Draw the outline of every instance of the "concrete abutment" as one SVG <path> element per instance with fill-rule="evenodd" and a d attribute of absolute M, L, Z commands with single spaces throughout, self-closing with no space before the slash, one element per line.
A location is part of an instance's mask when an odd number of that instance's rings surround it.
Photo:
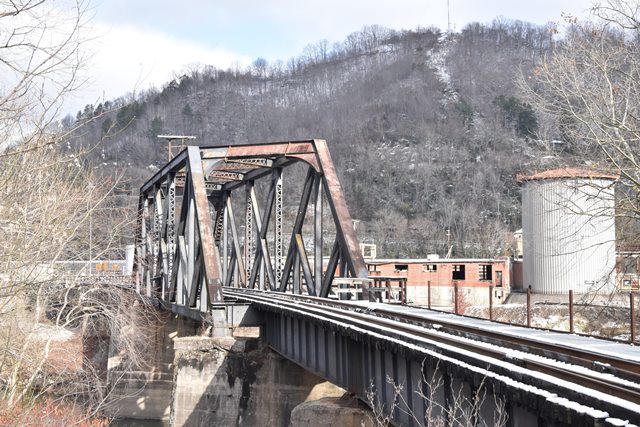
<path fill-rule="evenodd" d="M 338 400 L 345 391 L 289 361 L 267 347 L 259 337 L 226 337 L 232 329 L 229 321 L 224 328 L 203 327 L 201 322 L 165 312 L 160 314 L 149 332 L 150 344 L 144 351 L 144 364 L 131 365 L 126 355 L 116 353 L 114 346 L 110 347 L 108 366 L 109 397 L 108 414 L 117 418 L 131 419 L 162 420 L 176 426 L 218 425 L 223 426 L 290 426 L 306 425 L 292 419 L 293 409 L 302 403 L 325 398 L 315 404 L 309 404 L 296 410 L 296 420 L 314 416 L 324 404 L 333 411 L 339 403 L 324 403 L 328 399 Z M 236 322 L 236 331 L 256 333 L 259 328 L 243 326 Z M 349 414 L 358 411 L 353 408 L 346 408 Z M 350 425 L 341 423 L 324 425 Z"/>
<path fill-rule="evenodd" d="M 321 378 L 288 361 L 262 344 L 257 338 L 201 337 L 186 337 L 175 339 L 175 385 L 172 407 L 171 424 L 175 426 L 210 425 L 289 426 L 292 412 L 296 406 L 314 396 L 341 396 L 344 390 L 324 382 Z"/>

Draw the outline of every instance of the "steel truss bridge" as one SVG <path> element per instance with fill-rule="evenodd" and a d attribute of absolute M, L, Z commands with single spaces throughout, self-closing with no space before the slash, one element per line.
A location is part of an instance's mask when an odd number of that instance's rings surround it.
<path fill-rule="evenodd" d="M 346 203 L 326 142 L 321 139 L 295 142 L 221 147 L 189 147 L 174 158 L 143 186 L 140 193 L 137 234 L 135 279 L 138 292 L 159 296 L 163 300 L 207 311 L 209 304 L 224 303 L 222 287 L 258 288 L 279 292 L 306 293 L 311 296 L 328 297 L 335 277 L 367 279 L 367 269 L 360 251 Z M 330 208 L 332 236 L 328 263 L 323 273 L 323 253 L 326 237 L 323 231 L 323 208 L 326 204 Z M 299 202 L 289 224 L 285 224 L 285 192 L 299 191 Z M 302 232 L 306 221 L 312 225 L 309 245 Z M 299 168 L 288 176 L 288 170 L 301 165 L 307 170 L 302 180 Z M 285 233 L 285 225 L 290 225 L 290 233 Z"/>
<path fill-rule="evenodd" d="M 369 301 L 381 290 L 371 286 L 344 197 L 326 142 L 322 140 L 219 147 L 187 147 L 141 187 L 134 270 L 136 292 L 159 300 L 164 307 L 180 315 L 217 324 L 260 325 L 264 330 L 263 339 L 278 353 L 364 399 L 372 389 L 378 402 L 395 425 L 428 425 L 437 416 L 445 425 L 454 425 L 482 388 L 489 394 L 469 416 L 470 425 L 492 425 L 499 410 L 508 416 L 507 425 L 640 425 L 640 350 L 628 345 L 572 335 L 509 326 L 406 306 L 380 304 Z M 348 284 L 361 301 L 340 301 L 336 283 Z M 249 307 L 253 315 L 229 319 L 237 306 Z"/>

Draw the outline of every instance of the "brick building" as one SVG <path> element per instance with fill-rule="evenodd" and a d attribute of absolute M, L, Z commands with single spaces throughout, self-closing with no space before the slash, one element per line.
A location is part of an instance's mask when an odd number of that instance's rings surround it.
<path fill-rule="evenodd" d="M 410 302 L 421 305 L 427 305 L 428 283 L 431 287 L 431 305 L 436 306 L 452 306 L 454 299 L 454 282 L 458 287 L 459 296 L 471 305 L 488 304 L 490 286 L 494 287 L 494 300 L 499 304 L 513 288 L 521 289 L 521 262 L 508 258 L 484 259 L 442 259 L 434 257 L 425 259 L 377 259 L 367 261 L 370 276 L 402 276 L 407 277 L 407 295 Z"/>

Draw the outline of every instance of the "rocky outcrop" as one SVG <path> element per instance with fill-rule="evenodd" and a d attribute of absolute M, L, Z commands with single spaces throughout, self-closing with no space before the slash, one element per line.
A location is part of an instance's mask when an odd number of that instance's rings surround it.
<path fill-rule="evenodd" d="M 355 398 L 345 394 L 342 398 L 330 397 L 325 397 L 320 399 L 302 403 L 294 408 L 291 415 L 290 427 L 371 427 L 375 418 L 369 409 Z"/>

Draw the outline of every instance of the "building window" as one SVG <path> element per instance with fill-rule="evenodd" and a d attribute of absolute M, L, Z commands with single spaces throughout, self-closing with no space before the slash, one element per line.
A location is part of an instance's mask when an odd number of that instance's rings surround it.
<path fill-rule="evenodd" d="M 621 288 L 623 290 L 636 290 L 640 289 L 640 284 L 638 280 L 634 278 L 630 277 L 623 277 L 620 282 Z"/>
<path fill-rule="evenodd" d="M 408 264 L 395 264 L 395 272 L 404 272 L 408 271 Z"/>
<path fill-rule="evenodd" d="M 465 265 L 453 265 L 452 268 L 452 280 L 465 280 Z"/>
<path fill-rule="evenodd" d="M 367 264 L 368 271 L 370 272 L 374 272 L 378 271 L 377 266 L 376 264 Z"/>
<path fill-rule="evenodd" d="M 620 272 L 626 274 L 638 274 L 639 271 L 638 266 L 638 258 L 630 256 L 624 256 L 619 263 L 621 270 Z"/>
<path fill-rule="evenodd" d="M 487 281 L 491 281 L 492 279 L 492 265 L 479 265 L 479 280 Z"/>
<path fill-rule="evenodd" d="M 423 264 L 423 268 L 422 271 L 425 272 L 436 272 L 437 270 L 437 265 L 435 264 Z"/>

